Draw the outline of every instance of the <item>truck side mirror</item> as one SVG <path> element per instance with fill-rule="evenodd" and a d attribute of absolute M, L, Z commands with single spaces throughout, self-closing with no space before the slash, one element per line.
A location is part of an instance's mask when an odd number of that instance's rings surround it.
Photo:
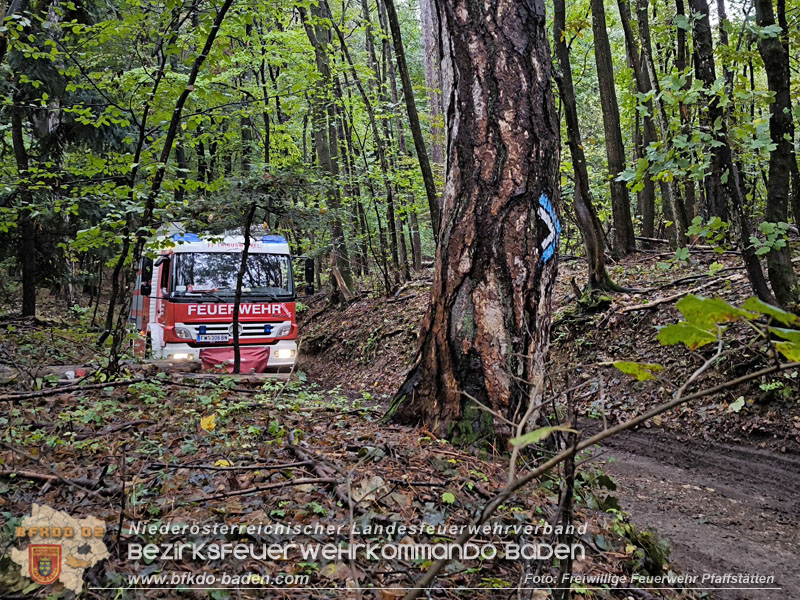
<path fill-rule="evenodd" d="M 306 258 L 304 265 L 304 276 L 306 283 L 310 284 L 314 284 L 314 274 L 315 276 L 314 262 L 313 258 Z"/>
<path fill-rule="evenodd" d="M 140 292 L 142 296 L 149 296 L 152 291 L 151 283 L 154 265 L 153 260 L 147 257 L 142 258 L 140 278 Z"/>

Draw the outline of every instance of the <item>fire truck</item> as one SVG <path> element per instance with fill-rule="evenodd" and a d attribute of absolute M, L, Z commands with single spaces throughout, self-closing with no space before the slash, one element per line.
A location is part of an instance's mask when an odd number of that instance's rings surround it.
<path fill-rule="evenodd" d="M 244 237 L 204 237 L 190 233 L 176 233 L 156 245 L 162 247 L 156 259 L 145 257 L 140 264 L 131 312 L 131 321 L 141 336 L 135 345 L 136 354 L 167 361 L 199 361 L 204 369 L 222 369 L 232 372 L 234 357 L 233 321 L 237 280 L 244 247 Z M 265 235 L 260 238 L 251 238 L 241 292 L 239 312 L 240 373 L 284 372 L 291 370 L 296 360 L 298 330 L 295 317 L 295 291 L 292 256 L 286 239 L 277 235 Z M 307 279 L 309 268 L 313 279 L 313 264 L 308 258 L 305 267 Z"/>

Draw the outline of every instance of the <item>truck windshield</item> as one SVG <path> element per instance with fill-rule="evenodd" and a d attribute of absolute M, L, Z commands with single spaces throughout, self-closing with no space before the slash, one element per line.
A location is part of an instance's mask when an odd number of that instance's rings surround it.
<path fill-rule="evenodd" d="M 175 297 L 195 298 L 199 296 L 205 296 L 229 299 L 235 296 L 237 276 L 241 261 L 241 253 L 218 252 L 200 253 L 176 253 L 174 257 L 174 272 L 172 292 Z M 242 296 L 250 298 L 264 297 L 276 299 L 291 297 L 293 293 L 289 257 L 285 255 L 269 254 L 248 254 L 242 286 Z"/>

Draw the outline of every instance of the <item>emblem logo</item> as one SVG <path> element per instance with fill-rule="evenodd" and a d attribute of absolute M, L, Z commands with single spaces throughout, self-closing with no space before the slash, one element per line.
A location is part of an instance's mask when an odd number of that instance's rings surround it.
<path fill-rule="evenodd" d="M 61 572 L 61 545 L 45 544 L 33 544 L 28 547 L 29 555 L 29 570 L 31 578 L 36 582 L 43 585 L 47 585 L 57 581 Z"/>

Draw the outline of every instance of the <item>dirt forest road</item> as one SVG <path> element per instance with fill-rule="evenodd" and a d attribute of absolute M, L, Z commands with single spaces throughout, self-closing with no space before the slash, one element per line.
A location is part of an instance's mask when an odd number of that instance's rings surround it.
<path fill-rule="evenodd" d="M 729 573 L 774 574 L 780 590 L 714 591 L 711 597 L 724 600 L 800 599 L 800 568 L 796 565 L 800 554 L 800 455 L 724 444 L 713 444 L 676 437 L 657 429 L 630 432 L 609 440 L 596 455 L 603 461 L 611 457 L 617 460 L 604 467 L 618 482 L 617 497 L 636 525 L 654 527 L 672 543 L 671 559 L 676 569 L 688 574 Z"/>

